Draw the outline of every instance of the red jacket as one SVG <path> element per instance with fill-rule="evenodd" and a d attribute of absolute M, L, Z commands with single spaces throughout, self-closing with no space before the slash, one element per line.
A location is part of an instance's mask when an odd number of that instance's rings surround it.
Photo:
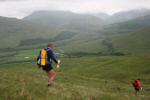
<path fill-rule="evenodd" d="M 141 90 L 141 81 L 139 80 L 135 80 L 133 84 L 134 88 L 139 90 L 140 88 Z"/>

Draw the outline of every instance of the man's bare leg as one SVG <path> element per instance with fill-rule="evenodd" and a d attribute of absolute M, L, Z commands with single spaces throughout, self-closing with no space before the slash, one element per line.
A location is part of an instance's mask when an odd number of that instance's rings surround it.
<path fill-rule="evenodd" d="M 54 80 L 55 80 L 56 76 L 56 73 L 53 69 L 49 71 L 48 74 L 49 80 L 48 81 L 48 85 L 51 85 Z"/>

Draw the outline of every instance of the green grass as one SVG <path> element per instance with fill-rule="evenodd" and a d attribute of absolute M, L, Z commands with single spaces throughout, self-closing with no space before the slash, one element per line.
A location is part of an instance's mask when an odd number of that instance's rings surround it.
<path fill-rule="evenodd" d="M 62 60 L 62 64 L 60 69 L 56 69 L 57 73 L 57 78 L 55 81 L 53 86 L 48 88 L 47 85 L 47 76 L 45 72 L 37 68 L 36 63 L 34 62 L 23 63 L 6 64 L 0 65 L 0 71 L 1 75 L 0 80 L 0 100 L 149 100 L 150 98 L 148 90 L 150 86 L 150 73 L 149 75 L 150 67 L 150 56 L 124 56 L 120 57 L 112 56 L 99 57 L 93 56 L 85 56 L 87 57 L 75 58 L 64 58 L 60 60 Z M 134 96 L 134 91 L 131 82 L 137 78 L 141 78 L 143 86 L 143 95 L 138 96 Z"/>
<path fill-rule="evenodd" d="M 106 47 L 101 43 L 103 39 L 103 36 L 100 36 L 100 35 L 96 33 L 95 35 L 94 31 L 92 34 L 90 33 L 91 34 L 87 33 L 81 33 L 75 36 L 71 39 L 59 41 L 54 42 L 54 44 L 60 48 L 66 53 L 70 53 L 83 52 L 88 52 L 93 53 L 106 51 L 107 49 L 107 47 Z"/>
<path fill-rule="evenodd" d="M 134 54 L 149 54 L 150 50 L 150 44 L 149 46 L 150 41 L 149 36 L 150 36 L 149 32 L 150 34 L 150 29 L 148 28 L 144 28 L 140 30 L 138 30 L 132 33 L 128 33 L 128 34 L 112 38 L 114 39 L 111 40 L 113 40 L 112 42 L 115 49 L 119 51 L 126 52 Z"/>

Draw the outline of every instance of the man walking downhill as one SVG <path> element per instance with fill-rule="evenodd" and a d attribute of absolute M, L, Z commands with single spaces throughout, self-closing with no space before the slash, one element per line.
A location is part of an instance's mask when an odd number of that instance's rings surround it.
<path fill-rule="evenodd" d="M 52 50 L 53 46 L 50 42 L 45 49 L 44 47 L 42 50 L 41 50 L 37 59 L 38 63 L 37 63 L 39 67 L 40 68 L 41 68 L 45 71 L 47 72 L 49 78 L 48 81 L 48 86 L 51 86 L 56 77 L 56 73 L 52 66 L 52 61 L 54 61 L 58 66 L 60 64 L 60 60 L 57 60 L 55 55 Z"/>

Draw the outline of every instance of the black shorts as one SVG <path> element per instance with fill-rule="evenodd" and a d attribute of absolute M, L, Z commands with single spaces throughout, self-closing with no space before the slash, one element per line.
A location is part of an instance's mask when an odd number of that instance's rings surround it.
<path fill-rule="evenodd" d="M 136 91 L 140 91 L 140 88 L 135 88 Z"/>
<path fill-rule="evenodd" d="M 47 72 L 48 72 L 53 69 L 52 65 L 50 64 L 47 65 L 42 67 L 44 71 L 45 70 Z"/>

